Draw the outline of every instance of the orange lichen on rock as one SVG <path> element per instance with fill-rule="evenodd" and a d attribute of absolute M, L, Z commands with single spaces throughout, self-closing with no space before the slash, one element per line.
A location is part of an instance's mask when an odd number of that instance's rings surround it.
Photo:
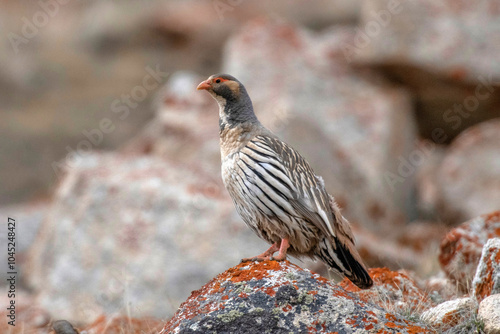
<path fill-rule="evenodd" d="M 483 249 L 482 255 L 473 281 L 473 293 L 476 299 L 480 301 L 488 296 L 496 293 L 500 293 L 500 238 L 496 238 L 492 239 L 489 239 Z"/>
<path fill-rule="evenodd" d="M 449 330 L 465 321 L 465 319 L 470 318 L 472 313 L 474 312 L 474 306 L 475 304 L 472 299 L 467 297 L 468 298 L 461 298 L 452 300 L 439 304 L 439 305 L 428 310 L 422 314 L 422 319 L 427 323 L 437 330 L 441 331 L 445 331 Z"/>
<path fill-rule="evenodd" d="M 229 278 L 233 282 L 238 282 L 247 281 L 252 279 L 259 280 L 265 277 L 269 277 L 269 271 L 275 271 L 281 269 L 280 263 L 276 261 L 257 261 L 251 266 L 249 266 L 248 263 L 242 263 L 230 269 L 221 275 L 220 279 Z M 286 263 L 290 264 L 287 260 Z"/>
<path fill-rule="evenodd" d="M 243 326 L 254 328 L 256 332 L 262 331 L 326 333 L 339 332 L 348 332 L 354 328 L 372 332 L 382 329 L 407 333 L 406 328 L 417 325 L 396 314 L 387 319 L 386 313 L 315 273 L 303 269 L 287 261 L 267 261 L 242 263 L 219 275 L 199 290 L 192 293 L 190 298 L 182 304 L 172 319 L 166 323 L 161 333 L 179 333 L 184 331 L 207 332 L 235 332 Z M 421 328 L 420 334 L 425 332 L 425 328 Z"/>
<path fill-rule="evenodd" d="M 440 248 L 439 261 L 443 270 L 451 280 L 458 283 L 458 287 L 464 292 L 469 292 L 472 280 L 481 256 L 482 249 L 487 240 L 496 237 L 500 237 L 500 211 L 496 211 L 489 214 L 482 215 L 463 224 L 451 230 L 442 241 Z"/>

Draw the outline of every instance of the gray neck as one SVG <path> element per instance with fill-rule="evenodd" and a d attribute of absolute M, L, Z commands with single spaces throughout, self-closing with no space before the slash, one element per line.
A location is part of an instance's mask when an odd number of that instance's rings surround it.
<path fill-rule="evenodd" d="M 242 124 L 260 124 L 254 112 L 252 103 L 250 99 L 247 94 L 242 94 L 240 98 L 236 100 L 232 99 L 227 99 L 217 98 L 219 105 L 219 121 L 220 131 L 224 130 L 226 127 L 233 128 Z"/>

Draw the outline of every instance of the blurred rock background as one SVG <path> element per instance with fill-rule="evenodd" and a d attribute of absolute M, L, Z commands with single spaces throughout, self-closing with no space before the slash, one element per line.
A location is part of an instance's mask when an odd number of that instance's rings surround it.
<path fill-rule="evenodd" d="M 247 229 L 236 214 L 220 180 L 217 107 L 209 95 L 194 91 L 197 84 L 211 74 L 223 71 L 233 74 L 247 86 L 260 120 L 297 149 L 310 161 L 353 224 L 359 250 L 370 266 L 412 270 L 421 279 L 443 279 L 448 269 L 439 266 L 437 254 L 440 242 L 451 227 L 500 208 L 500 68 L 497 59 L 500 49 L 500 5 L 492 0 L 470 3 L 451 1 L 318 1 L 314 5 L 301 1 L 96 1 L 45 0 L 20 2 L 0 2 L 0 102 L 0 216 L 17 218 L 17 259 L 20 275 L 19 286 L 34 303 L 58 316 L 88 324 L 103 314 L 127 314 L 168 318 L 191 292 L 244 257 L 267 247 Z M 307 262 L 300 264 L 326 274 L 322 265 Z M 6 229 L 0 231 L 2 245 L 6 239 Z"/>

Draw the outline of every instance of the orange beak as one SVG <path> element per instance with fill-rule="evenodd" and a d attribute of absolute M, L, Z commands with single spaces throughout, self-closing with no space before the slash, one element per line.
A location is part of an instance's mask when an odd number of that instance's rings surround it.
<path fill-rule="evenodd" d="M 197 86 L 197 90 L 207 90 L 211 89 L 211 83 L 210 79 L 208 79 L 202 82 Z"/>

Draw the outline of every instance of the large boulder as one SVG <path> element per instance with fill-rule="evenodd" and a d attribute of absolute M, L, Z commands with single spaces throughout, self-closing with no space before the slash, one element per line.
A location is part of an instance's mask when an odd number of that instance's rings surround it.
<path fill-rule="evenodd" d="M 222 192 L 216 176 L 208 175 L 200 167 L 180 165 L 154 157 L 129 156 L 117 154 L 92 154 L 74 163 L 74 168 L 68 170 L 55 195 L 53 206 L 30 252 L 30 262 L 26 273 L 31 285 L 38 293 L 38 301 L 57 317 L 73 321 L 92 321 L 101 314 L 127 314 L 134 317 L 151 316 L 164 317 L 172 314 L 191 291 L 207 281 L 217 273 L 234 264 L 241 258 L 253 255 L 267 246 L 237 219 L 231 201 Z"/>
<path fill-rule="evenodd" d="M 245 263 L 229 269 L 216 277 L 197 291 L 193 291 L 191 295 L 181 306 L 173 318 L 168 321 L 160 333 L 285 333 L 328 332 L 351 333 L 381 332 L 388 333 L 423 333 L 430 332 L 425 328 L 399 315 L 385 311 L 379 307 L 363 301 L 358 297 L 319 275 L 287 262 L 266 261 Z"/>
<path fill-rule="evenodd" d="M 491 238 L 496 238 L 500 237 L 500 212 L 497 211 L 490 214 L 483 215 L 464 223 L 448 232 L 441 244 L 439 254 L 439 260 L 441 267 L 450 279 L 456 282 L 459 288 L 467 293 L 472 286 L 472 281 L 476 272 L 476 269 L 479 263 L 484 244 Z"/>

